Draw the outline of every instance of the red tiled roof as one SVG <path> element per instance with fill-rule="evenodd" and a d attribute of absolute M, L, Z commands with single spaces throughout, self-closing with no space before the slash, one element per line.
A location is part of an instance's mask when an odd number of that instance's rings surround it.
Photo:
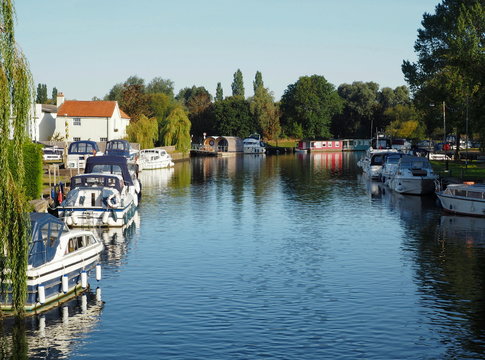
<path fill-rule="evenodd" d="M 59 107 L 57 112 L 58 116 L 79 117 L 110 117 L 112 116 L 116 106 L 116 101 L 83 101 L 67 100 Z M 122 116 L 120 117 L 129 118 L 125 113 L 120 110 Z"/>
<path fill-rule="evenodd" d="M 120 109 L 120 112 L 121 118 L 128 119 L 130 119 L 130 116 L 125 113 L 124 111 Z"/>

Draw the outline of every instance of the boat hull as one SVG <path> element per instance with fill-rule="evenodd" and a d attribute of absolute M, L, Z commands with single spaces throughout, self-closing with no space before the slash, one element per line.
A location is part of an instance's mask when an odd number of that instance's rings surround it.
<path fill-rule="evenodd" d="M 133 201 L 130 204 L 124 207 L 115 208 L 93 207 L 59 207 L 58 209 L 59 217 L 64 219 L 65 222 L 71 227 L 121 227 L 129 223 L 136 211 L 136 206 Z"/>
<path fill-rule="evenodd" d="M 103 245 L 99 243 L 83 251 L 72 256 L 67 256 L 61 260 L 45 264 L 36 268 L 27 269 L 27 294 L 24 308 L 25 314 L 30 315 L 45 311 L 62 303 L 83 292 L 89 288 L 82 288 L 81 277 L 81 273 L 85 270 L 88 278 L 92 277 L 96 264 L 99 263 L 100 255 Z M 14 310 L 12 306 L 12 296 L 11 289 L 7 289 L 6 293 L 1 299 L 0 307 L 3 313 L 10 315 L 14 315 Z M 44 286 L 45 301 L 40 304 L 39 286 Z M 64 275 L 67 276 L 67 291 L 64 292 L 62 286 L 62 279 Z"/>
<path fill-rule="evenodd" d="M 441 192 L 436 194 L 439 199 L 444 210 L 447 212 L 468 215 L 485 217 L 485 200 L 481 199 L 474 199 L 461 197 L 451 196 Z"/>
<path fill-rule="evenodd" d="M 399 193 L 407 194 L 420 195 L 430 194 L 434 192 L 435 188 L 435 179 L 433 178 L 428 179 L 420 178 L 409 178 L 393 177 L 389 182 L 389 187 L 393 190 Z"/>

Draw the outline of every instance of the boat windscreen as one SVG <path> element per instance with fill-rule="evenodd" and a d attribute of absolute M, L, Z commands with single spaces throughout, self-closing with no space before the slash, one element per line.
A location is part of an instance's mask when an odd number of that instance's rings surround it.
<path fill-rule="evenodd" d="M 32 221 L 32 237 L 29 249 L 28 264 L 37 267 L 42 265 L 52 260 L 56 254 L 57 248 L 59 245 L 59 239 L 63 231 L 65 231 L 65 225 L 57 219 L 52 221 L 48 220 L 39 222 Z"/>

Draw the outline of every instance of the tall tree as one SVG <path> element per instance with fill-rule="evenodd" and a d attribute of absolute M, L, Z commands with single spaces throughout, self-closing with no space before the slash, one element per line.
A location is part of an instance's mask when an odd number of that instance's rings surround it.
<path fill-rule="evenodd" d="M 214 113 L 215 129 L 218 134 L 225 136 L 237 136 L 242 138 L 246 137 L 257 130 L 258 127 L 254 120 L 254 118 L 251 114 L 250 109 L 249 102 L 240 96 L 231 96 L 233 97 L 228 97 L 222 101 L 214 102 Z"/>
<path fill-rule="evenodd" d="M 156 118 L 149 118 L 144 115 L 141 115 L 137 122 L 131 122 L 126 129 L 127 136 L 129 141 L 132 142 L 139 143 L 142 149 L 151 148 L 154 146 L 155 142 L 158 138 L 158 124 Z"/>
<path fill-rule="evenodd" d="M 279 118 L 280 116 L 278 107 L 275 103 L 272 95 L 269 90 L 259 85 L 256 89 L 255 94 L 250 100 L 250 110 L 255 119 L 258 126 L 258 131 L 261 132 L 263 137 L 267 139 L 277 139 L 280 134 L 281 130 Z"/>
<path fill-rule="evenodd" d="M 120 108 L 124 111 L 131 117 L 132 121 L 137 121 L 141 115 L 149 113 L 149 105 L 150 97 L 144 93 L 144 89 L 142 85 L 136 84 L 125 84 L 122 91 L 121 96 L 119 103 Z"/>
<path fill-rule="evenodd" d="M 419 60 L 415 62 L 403 61 L 402 68 L 404 75 L 414 94 L 414 102 L 421 111 L 428 114 L 435 110 L 428 105 L 432 103 L 438 104 L 445 103 L 447 128 L 455 127 L 458 133 L 464 129 L 468 111 L 474 120 L 471 125 L 483 133 L 485 140 L 485 100 L 485 96 L 482 86 L 485 80 L 485 53 L 482 48 L 485 41 L 485 14 L 482 0 L 444 0 L 436 6 L 434 14 L 424 13 L 422 24 L 423 28 L 418 30 L 418 36 L 414 48 Z M 430 124 L 433 128 L 436 124 Z"/>
<path fill-rule="evenodd" d="M 175 145 L 177 150 L 185 153 L 189 151 L 191 142 L 190 132 L 191 124 L 188 118 L 186 113 L 183 108 L 179 106 L 172 111 L 167 118 L 162 121 L 161 130 L 161 137 L 163 140 L 164 145 L 168 146 Z"/>
<path fill-rule="evenodd" d="M 233 80 L 231 87 L 232 89 L 232 95 L 235 96 L 239 96 L 244 97 L 245 95 L 243 76 L 243 75 L 240 69 L 239 69 L 234 73 Z"/>
<path fill-rule="evenodd" d="M 146 87 L 146 93 L 152 94 L 157 93 L 162 93 L 167 95 L 171 97 L 173 97 L 174 93 L 173 94 L 174 88 L 174 82 L 169 79 L 164 79 L 160 77 L 155 77 L 155 78 L 151 80 L 149 84 Z"/>
<path fill-rule="evenodd" d="M 26 281 L 27 261 L 27 254 L 29 239 L 29 220 L 25 211 L 28 207 L 25 194 L 25 178 L 23 152 L 19 151 L 26 141 L 26 126 L 29 120 L 29 110 L 33 100 L 34 88 L 27 60 L 16 44 L 14 33 L 14 12 L 12 0 L 2 0 L 0 5 L 0 24 L 2 24 L 0 34 L 0 100 L 1 104 L 0 119 L 0 172 L 2 176 L 0 183 L 0 249 L 0 291 L 5 295 L 6 286 L 11 287 L 13 307 L 18 313 L 22 313 L 26 297 L 27 285 Z M 9 156 L 15 156 L 16 161 L 8 162 Z M 13 133 L 13 140 L 8 139 Z"/>
<path fill-rule="evenodd" d="M 57 97 L 58 91 L 56 87 L 53 87 L 52 92 L 52 100 L 53 104 L 56 104 L 57 100 Z"/>
<path fill-rule="evenodd" d="M 282 122 L 288 135 L 298 136 L 301 128 L 301 135 L 310 138 L 326 138 L 331 137 L 330 128 L 330 123 L 333 116 L 341 112 L 342 106 L 342 101 L 335 90 L 334 86 L 328 82 L 323 76 L 315 75 L 300 77 L 297 82 L 288 86 L 283 95 L 281 100 Z"/>
<path fill-rule="evenodd" d="M 223 90 L 220 82 L 218 82 L 217 85 L 216 92 L 215 101 L 222 101 L 224 97 L 223 96 Z"/>
<path fill-rule="evenodd" d="M 36 102 L 36 103 L 40 104 L 44 104 L 46 103 L 48 99 L 47 90 L 47 85 L 45 84 L 41 84 L 39 83 L 37 87 Z"/>
<path fill-rule="evenodd" d="M 258 88 L 264 87 L 264 85 L 261 72 L 259 71 L 257 71 L 255 75 L 255 79 L 253 82 L 253 86 L 254 94 L 256 94 Z"/>

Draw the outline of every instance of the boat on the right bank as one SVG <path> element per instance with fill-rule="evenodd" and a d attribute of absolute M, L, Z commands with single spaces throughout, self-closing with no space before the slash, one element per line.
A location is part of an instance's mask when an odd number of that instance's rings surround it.
<path fill-rule="evenodd" d="M 485 216 L 485 184 L 476 184 L 472 182 L 466 182 L 461 184 L 449 184 L 445 190 L 436 193 L 444 210 L 453 213 L 477 216 Z"/>

